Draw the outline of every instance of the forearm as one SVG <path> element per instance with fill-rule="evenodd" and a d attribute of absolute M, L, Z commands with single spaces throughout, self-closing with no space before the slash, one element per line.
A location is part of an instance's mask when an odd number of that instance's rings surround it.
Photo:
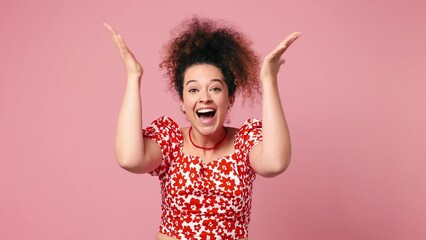
<path fill-rule="evenodd" d="M 132 168 L 141 165 L 144 149 L 142 130 L 142 112 L 140 90 L 140 80 L 130 77 L 127 82 L 125 93 L 122 104 L 117 123 L 116 134 L 116 140 L 115 145 L 116 149 L 116 158 L 119 164 L 124 168 Z"/>
<path fill-rule="evenodd" d="M 284 171 L 290 163 L 291 153 L 291 143 L 289 130 L 281 103 L 276 79 L 271 80 L 263 79 L 262 84 L 263 89 L 262 126 L 263 139 L 261 159 L 262 159 L 262 164 L 266 165 L 279 172 Z"/>

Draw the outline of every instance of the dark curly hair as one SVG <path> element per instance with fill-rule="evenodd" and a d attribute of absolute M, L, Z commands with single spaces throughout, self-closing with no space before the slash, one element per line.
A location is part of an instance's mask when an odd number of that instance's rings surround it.
<path fill-rule="evenodd" d="M 259 58 L 252 48 L 252 42 L 233 27 L 221 20 L 212 20 L 195 16 L 189 19 L 187 19 L 172 32 L 172 38 L 170 42 L 164 46 L 163 60 L 160 64 L 160 69 L 165 69 L 169 82 L 170 89 L 178 92 L 180 99 L 183 99 L 183 86 L 184 74 L 187 68 L 193 65 L 200 64 L 211 64 L 219 68 L 222 72 L 229 90 L 229 96 L 233 96 L 237 93 L 241 94 L 245 98 L 253 100 L 260 94 L 259 73 Z"/>

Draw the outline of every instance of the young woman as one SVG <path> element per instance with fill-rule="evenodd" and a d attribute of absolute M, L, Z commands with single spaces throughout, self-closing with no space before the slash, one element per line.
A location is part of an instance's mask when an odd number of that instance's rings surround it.
<path fill-rule="evenodd" d="M 250 219 L 252 188 L 256 174 L 266 177 L 273 177 L 283 172 L 289 166 L 291 155 L 291 146 L 289 132 L 280 100 L 277 79 L 278 70 L 284 61 L 281 57 L 288 47 L 301 35 L 297 32 L 292 33 L 269 54 L 264 60 L 259 74 L 259 61 L 248 40 L 244 35 L 233 28 L 221 22 L 195 17 L 184 22 L 166 46 L 164 58 L 160 66 L 165 69 L 170 80 L 170 86 L 179 93 L 181 109 L 189 121 L 191 126 L 181 128 L 173 119 L 163 116 L 154 121 L 146 129 L 141 129 L 142 117 L 140 90 L 143 68 L 128 48 L 120 35 L 110 26 L 105 24 L 117 46 L 127 71 L 127 85 L 117 125 L 116 140 L 116 157 L 119 165 L 130 172 L 139 173 L 148 173 L 159 177 L 162 190 L 162 218 L 157 239 L 248 239 L 248 226 Z M 235 95 L 239 93 L 246 98 L 254 98 L 262 87 L 262 121 L 255 119 L 248 119 L 239 129 L 224 126 L 227 113 L 234 103 Z"/>

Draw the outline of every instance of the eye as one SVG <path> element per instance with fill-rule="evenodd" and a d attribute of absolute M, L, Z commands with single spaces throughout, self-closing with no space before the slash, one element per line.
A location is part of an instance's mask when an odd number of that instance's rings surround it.
<path fill-rule="evenodd" d="M 199 92 L 198 91 L 198 89 L 194 88 L 192 88 L 188 90 L 188 92 L 193 93 Z"/>
<path fill-rule="evenodd" d="M 212 89 L 211 87 L 211 91 L 215 91 L 216 92 L 221 91 L 221 88 L 217 87 L 213 87 Z"/>

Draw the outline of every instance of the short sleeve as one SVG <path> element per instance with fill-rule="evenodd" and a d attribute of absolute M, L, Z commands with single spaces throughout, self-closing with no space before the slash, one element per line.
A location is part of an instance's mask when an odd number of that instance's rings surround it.
<path fill-rule="evenodd" d="M 261 142 L 262 142 L 263 138 L 262 131 L 262 121 L 258 119 L 252 118 L 253 119 L 248 119 L 241 128 L 240 131 L 240 137 L 242 141 L 240 146 L 242 151 L 246 154 L 250 153 L 251 149 L 257 144 Z"/>
<path fill-rule="evenodd" d="M 155 176 L 161 176 L 167 169 L 169 165 L 173 141 L 176 137 L 176 132 L 178 128 L 177 124 L 170 118 L 164 116 L 159 118 L 154 121 L 147 127 L 143 131 L 143 136 L 148 139 L 155 141 L 159 146 L 161 150 L 162 154 L 162 162 L 159 167 L 149 173 L 150 175 Z"/>

